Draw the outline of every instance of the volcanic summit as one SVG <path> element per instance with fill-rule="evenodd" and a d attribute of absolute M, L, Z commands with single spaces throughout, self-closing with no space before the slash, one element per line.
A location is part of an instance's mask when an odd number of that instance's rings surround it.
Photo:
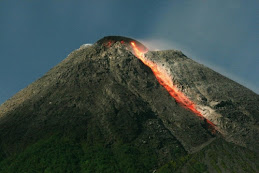
<path fill-rule="evenodd" d="M 19 92 L 0 106 L 0 172 L 164 172 L 259 172 L 258 158 L 259 136 L 259 96 L 250 90 L 212 70 L 188 58 L 180 51 L 173 50 L 157 51 L 149 51 L 146 46 L 134 39 L 118 36 L 109 36 L 101 39 L 94 44 L 82 47 L 74 51 L 65 59 L 42 77 Z"/>

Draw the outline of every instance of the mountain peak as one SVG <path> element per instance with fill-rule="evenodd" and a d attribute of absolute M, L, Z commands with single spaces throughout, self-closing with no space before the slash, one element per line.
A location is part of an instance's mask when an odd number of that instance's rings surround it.
<path fill-rule="evenodd" d="M 257 152 L 258 142 L 259 96 L 246 88 L 200 64 L 193 61 L 180 52 L 171 50 L 163 51 L 150 51 L 141 43 L 131 38 L 116 36 L 107 36 L 92 45 L 86 45 L 74 51 L 65 59 L 42 77 L 24 89 L 0 106 L 0 150 L 7 156 L 25 152 L 26 148 L 37 144 L 42 139 L 49 139 L 56 135 L 77 141 L 77 146 L 83 144 L 90 148 L 94 146 L 101 146 L 106 150 L 119 154 L 113 149 L 119 146 L 130 146 L 130 150 L 135 157 L 148 158 L 148 163 L 142 163 L 143 159 L 138 161 L 145 170 L 155 169 L 172 160 L 186 159 L 193 154 L 201 152 L 219 143 L 225 147 L 235 145 L 238 149 L 230 150 L 234 152 L 239 151 L 244 153 L 240 146 L 250 149 Z M 234 143 L 228 146 L 229 142 Z M 121 153 L 124 148 L 120 148 Z M 152 154 L 152 158 L 147 157 Z"/>

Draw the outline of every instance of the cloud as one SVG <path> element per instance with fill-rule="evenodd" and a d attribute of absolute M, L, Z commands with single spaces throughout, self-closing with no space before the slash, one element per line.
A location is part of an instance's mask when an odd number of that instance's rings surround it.
<path fill-rule="evenodd" d="M 139 38 L 141 39 L 136 39 L 138 40 L 145 45 L 148 49 L 152 51 L 163 50 L 173 50 L 171 49 L 178 50 L 183 50 L 183 46 L 180 45 L 172 41 L 159 38 L 141 38 L 143 39 Z"/>
<path fill-rule="evenodd" d="M 259 37 L 256 37 L 258 28 L 254 22 L 255 20 L 256 3 L 249 2 L 235 1 L 228 2 L 202 1 L 193 2 L 173 1 L 155 18 L 146 38 L 151 38 L 149 39 L 142 39 L 151 50 L 177 49 L 182 51 L 186 55 L 196 61 L 203 64 L 241 84 L 253 90 L 254 92 L 259 93 L 259 82 L 258 78 L 259 68 L 258 59 L 259 49 L 254 45 L 258 45 L 259 41 Z"/>

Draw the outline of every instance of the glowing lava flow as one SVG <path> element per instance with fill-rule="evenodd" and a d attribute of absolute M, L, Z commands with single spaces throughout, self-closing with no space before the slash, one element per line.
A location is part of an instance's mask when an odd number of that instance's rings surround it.
<path fill-rule="evenodd" d="M 144 52 L 140 51 L 136 45 L 134 41 L 130 42 L 131 45 L 137 58 L 139 58 L 143 63 L 149 67 L 150 67 L 158 81 L 169 93 L 176 101 L 176 102 L 180 104 L 184 107 L 190 110 L 198 116 L 205 120 L 213 127 L 215 126 L 212 122 L 206 119 L 205 118 L 196 108 L 195 104 L 190 100 L 181 92 L 179 91 L 175 85 L 174 86 L 171 78 L 166 71 L 153 62 L 145 58 L 144 53 L 146 53 L 148 51 Z"/>

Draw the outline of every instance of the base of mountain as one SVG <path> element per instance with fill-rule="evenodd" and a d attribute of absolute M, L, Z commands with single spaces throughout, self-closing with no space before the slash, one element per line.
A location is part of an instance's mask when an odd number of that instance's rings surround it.
<path fill-rule="evenodd" d="M 258 155 L 255 153 L 245 148 L 226 142 L 219 138 L 197 153 L 192 154 L 188 154 L 181 149 L 175 148 L 175 159 L 162 166 L 157 164 L 159 158 L 152 152 L 152 148 L 140 148 L 135 146 L 130 143 L 123 144 L 119 142 L 111 145 L 104 145 L 102 141 L 95 144 L 89 144 L 89 142 L 58 134 L 53 134 L 29 146 L 22 152 L 6 157 L 2 151 L 0 155 L 0 173 L 7 173 L 22 172 L 31 173 L 40 172 L 44 173 L 73 172 L 79 173 L 80 172 L 132 172 L 156 172 L 160 173 L 173 172 L 241 172 L 258 172 L 259 168 Z"/>

